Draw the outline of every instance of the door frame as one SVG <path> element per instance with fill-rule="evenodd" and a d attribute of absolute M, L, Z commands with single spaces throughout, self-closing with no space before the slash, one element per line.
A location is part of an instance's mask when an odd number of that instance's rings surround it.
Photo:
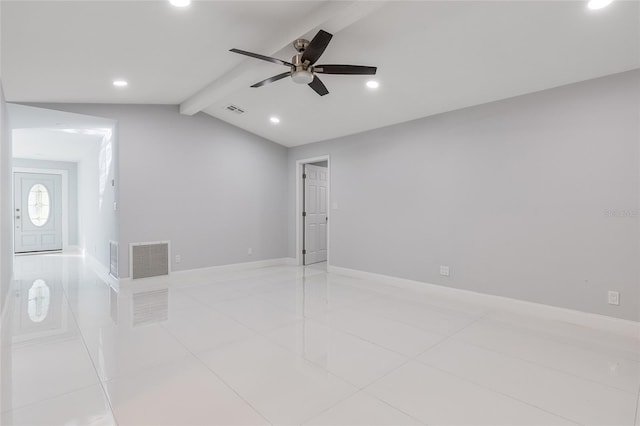
<path fill-rule="evenodd" d="M 296 258 L 296 265 L 300 266 L 303 265 L 303 260 L 302 249 L 304 245 L 304 232 L 302 216 L 303 208 L 303 203 L 304 185 L 302 177 L 303 172 L 303 168 L 305 164 L 327 161 L 327 218 L 327 266 L 330 266 L 330 256 L 331 252 L 330 248 L 331 206 L 331 165 L 330 154 L 320 156 L 297 160 L 295 169 L 296 177 Z"/>
<path fill-rule="evenodd" d="M 61 202 L 62 208 L 62 250 L 64 251 L 68 249 L 69 245 L 69 225 L 68 221 L 69 214 L 68 210 L 69 206 L 68 199 L 68 171 L 59 169 L 45 169 L 21 167 L 12 167 L 12 186 L 15 188 L 15 173 L 28 173 L 39 174 L 62 175 L 62 198 Z M 15 190 L 12 190 L 12 211 L 13 237 L 15 242 Z"/>

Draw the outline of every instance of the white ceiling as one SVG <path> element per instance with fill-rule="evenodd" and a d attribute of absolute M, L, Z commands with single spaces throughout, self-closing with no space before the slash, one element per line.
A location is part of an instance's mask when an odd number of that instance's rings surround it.
<path fill-rule="evenodd" d="M 13 158 L 76 162 L 81 161 L 89 151 L 102 141 L 105 132 L 112 131 L 115 121 L 96 117 L 21 105 L 9 104 L 8 108 L 11 119 L 13 150 Z"/>
<path fill-rule="evenodd" d="M 8 108 L 11 118 L 11 128 L 16 129 L 43 128 L 64 129 L 91 129 L 110 128 L 115 125 L 115 121 L 109 119 L 98 117 L 61 111 L 57 111 L 48 109 L 16 104 L 9 104 Z"/>
<path fill-rule="evenodd" d="M 379 2 L 267 1 L 247 2 L 197 1 L 184 10 L 171 7 L 166 0 L 152 1 L 2 2 L 2 78 L 7 100 L 19 102 L 182 103 L 182 111 L 191 114 L 200 110 L 283 145 L 292 146 L 337 137 L 460 108 L 493 101 L 640 67 L 640 2 L 618 0 L 600 12 L 586 9 L 586 1 L 401 1 Z M 248 87 L 255 82 L 287 70 L 283 67 L 227 52 L 233 47 L 288 59 L 295 53 L 288 43 L 300 35 L 313 36 L 319 27 L 335 34 L 320 62 L 376 65 L 381 86 L 376 92 L 365 89 L 366 76 L 322 76 L 330 94 L 321 98 L 310 89 L 285 79 L 256 90 Z M 111 87 L 113 78 L 126 78 L 131 84 L 125 90 Z M 248 112 L 238 116 L 224 109 L 231 102 Z M 268 122 L 271 115 L 278 115 L 282 122 L 276 126 Z"/>
<path fill-rule="evenodd" d="M 101 137 L 82 134 L 77 134 L 51 129 L 21 129 L 13 131 L 13 157 L 16 158 L 57 161 L 78 162 L 82 160 L 95 146 L 101 142 Z"/>

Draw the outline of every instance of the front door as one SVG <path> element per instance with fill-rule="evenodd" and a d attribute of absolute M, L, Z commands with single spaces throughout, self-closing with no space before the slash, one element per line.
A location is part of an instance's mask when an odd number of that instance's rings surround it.
<path fill-rule="evenodd" d="M 14 173 L 14 244 L 16 253 L 62 250 L 62 190 L 61 175 L 50 174 L 24 173 Z"/>
<path fill-rule="evenodd" d="M 304 219 L 304 265 L 327 261 L 327 202 L 328 168 L 307 164 L 304 167 L 305 178 L 304 179 L 304 210 L 305 214 Z"/>

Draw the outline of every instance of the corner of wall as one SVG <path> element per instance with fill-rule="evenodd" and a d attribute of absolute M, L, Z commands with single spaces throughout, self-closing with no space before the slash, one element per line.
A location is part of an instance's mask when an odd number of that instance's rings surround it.
<path fill-rule="evenodd" d="M 8 114 L 1 79 L 0 80 L 0 308 L 2 311 L 0 314 L 4 314 L 6 309 L 8 296 L 13 274 L 13 246 L 11 204 L 12 184 L 12 153 L 11 132 Z"/>

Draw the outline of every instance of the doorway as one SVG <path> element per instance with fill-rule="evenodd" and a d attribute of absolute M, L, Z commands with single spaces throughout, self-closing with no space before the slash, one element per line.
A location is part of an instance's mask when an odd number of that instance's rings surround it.
<path fill-rule="evenodd" d="M 31 253 L 47 251 L 58 251 L 63 249 L 62 176 L 57 174 L 14 172 L 14 241 L 15 253 Z"/>
<path fill-rule="evenodd" d="M 310 265 L 328 262 L 329 254 L 329 193 L 330 181 L 329 156 L 325 156 L 297 161 L 297 218 L 297 265 Z"/>
<path fill-rule="evenodd" d="M 15 253 L 43 253 L 54 250 L 64 252 L 70 256 L 78 255 L 89 259 L 98 273 L 108 279 L 109 265 L 116 261 L 112 242 L 117 242 L 119 237 L 117 199 L 117 151 L 116 122 L 111 119 L 14 104 L 8 104 L 12 128 L 14 206 L 10 208 L 14 222 Z M 39 178 L 61 179 L 61 195 L 59 182 L 30 181 L 34 176 Z M 44 232 L 57 231 L 51 235 Z"/>

